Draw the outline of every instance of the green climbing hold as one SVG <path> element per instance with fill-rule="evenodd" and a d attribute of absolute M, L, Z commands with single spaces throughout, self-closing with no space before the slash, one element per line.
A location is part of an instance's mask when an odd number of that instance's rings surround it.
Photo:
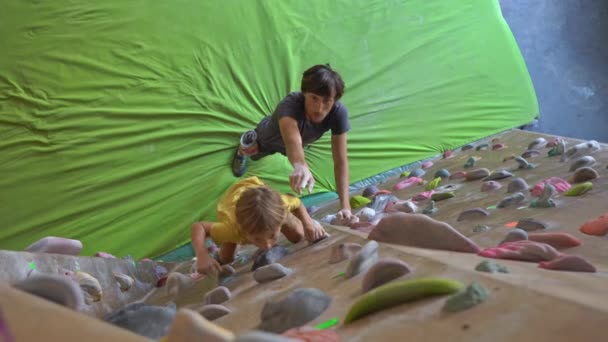
<path fill-rule="evenodd" d="M 405 171 L 401 173 L 400 176 L 402 178 L 407 177 L 411 174 L 410 173 L 409 171 Z"/>
<path fill-rule="evenodd" d="M 431 200 L 435 201 L 435 202 L 451 198 L 455 196 L 454 192 L 442 192 L 440 193 L 436 193 L 431 196 Z"/>
<path fill-rule="evenodd" d="M 402 281 L 394 281 L 378 287 L 364 294 L 355 301 L 349 310 L 345 318 L 344 323 L 346 325 L 369 314 L 388 308 L 404 303 L 432 296 L 451 294 L 460 290 L 465 286 L 460 282 L 455 280 L 439 278 L 422 278 Z"/>
<path fill-rule="evenodd" d="M 435 189 L 440 183 L 441 183 L 442 179 L 441 177 L 437 177 L 427 184 L 426 189 L 428 191 Z"/>
<path fill-rule="evenodd" d="M 451 312 L 456 312 L 466 310 L 485 301 L 488 297 L 489 291 L 477 282 L 473 282 L 468 286 L 466 288 L 459 291 L 450 297 L 446 302 L 443 308 L 444 311 Z"/>
<path fill-rule="evenodd" d="M 569 196 L 578 196 L 583 194 L 587 192 L 592 189 L 593 185 L 591 182 L 587 182 L 583 183 L 577 184 L 573 186 L 564 193 L 564 195 Z"/>
<path fill-rule="evenodd" d="M 476 159 L 473 157 L 468 158 L 468 159 L 464 165 L 464 168 L 470 168 L 474 166 L 476 162 Z"/>
<path fill-rule="evenodd" d="M 350 201 L 350 205 L 352 209 L 356 209 L 364 206 L 370 203 L 371 201 L 371 199 L 358 195 L 354 195 L 356 196 L 351 197 Z"/>

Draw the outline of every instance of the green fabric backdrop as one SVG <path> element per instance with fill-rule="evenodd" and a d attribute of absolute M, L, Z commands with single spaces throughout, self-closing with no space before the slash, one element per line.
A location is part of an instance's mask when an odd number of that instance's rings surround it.
<path fill-rule="evenodd" d="M 83 240 L 86 255 L 100 250 L 139 257 L 160 255 L 188 241 L 190 223 L 203 218 L 213 219 L 216 200 L 235 180 L 228 167 L 240 133 L 255 126 L 289 91 L 298 90 L 302 71 L 315 63 L 329 63 L 341 72 L 347 87 L 343 101 L 350 111 L 349 157 L 353 182 L 447 149 L 533 120 L 539 109 L 525 64 L 495 0 L 428 1 L 422 0 L 264 1 L 260 0 L 154 1 L 38 1 L 6 0 L 0 13 L 0 218 L 0 249 L 21 249 L 47 234 Z M 318 182 L 315 191 L 334 190 L 329 134 L 305 152 Z M 290 166 L 284 157 L 276 155 L 251 164 L 248 175 L 256 175 L 285 192 Z"/>

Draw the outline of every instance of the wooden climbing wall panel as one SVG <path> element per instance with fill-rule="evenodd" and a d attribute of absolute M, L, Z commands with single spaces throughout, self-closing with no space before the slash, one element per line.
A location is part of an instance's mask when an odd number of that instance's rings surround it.
<path fill-rule="evenodd" d="M 530 198 L 528 193 L 526 202 L 512 208 L 490 209 L 491 215 L 481 220 L 457 222 L 456 218 L 461 211 L 476 207 L 486 208 L 497 204 L 506 194 L 507 179 L 499 180 L 504 188 L 492 193 L 481 193 L 481 181 L 464 182 L 460 180 L 443 182 L 463 185 L 453 198 L 438 202 L 436 219 L 447 222 L 483 248 L 496 246 L 510 230 L 504 224 L 524 218 L 535 218 L 548 224 L 549 231 L 570 233 L 583 241 L 583 245 L 563 251 L 569 254 L 580 254 L 597 267 L 598 273 L 591 274 L 545 270 L 538 268 L 537 263 L 498 260 L 511 271 L 507 274 L 492 274 L 475 271 L 475 266 L 484 259 L 476 255 L 393 245 L 380 243 L 379 256 L 399 258 L 415 269 L 403 278 L 442 277 L 459 280 L 466 284 L 476 281 L 491 291 L 487 301 L 469 310 L 450 314 L 440 311 L 446 297 L 438 297 L 401 305 L 368 316 L 347 326 L 339 324 L 335 329 L 345 341 L 423 340 L 428 341 L 521 341 L 525 340 L 546 341 L 603 340 L 608 319 L 607 258 L 606 238 L 583 235 L 577 230 L 582 223 L 607 211 L 608 195 L 607 146 L 602 145 L 602 151 L 593 154 L 599 163 L 595 168 L 600 174 L 591 191 L 580 197 L 555 196 L 557 208 L 539 209 L 527 208 Z M 237 333 L 253 329 L 260 323 L 260 315 L 265 302 L 270 299 L 280 299 L 293 289 L 305 287 L 319 288 L 333 298 L 330 307 L 309 325 L 314 325 L 332 318 L 343 320 L 350 306 L 361 293 L 362 274 L 347 280 L 339 274 L 345 271 L 348 261 L 332 264 L 327 263 L 331 246 L 346 242 L 367 243 L 366 234 L 343 227 L 326 226 L 331 237 L 313 246 L 302 243 L 288 247 L 293 252 L 281 260 L 282 264 L 295 270 L 290 276 L 266 284 L 257 284 L 253 279 L 249 264 L 237 268 L 237 276 L 225 284 L 233 292 L 233 298 L 225 304 L 233 312 L 214 322 Z M 510 154 L 520 155 L 532 140 L 543 135 L 520 131 L 510 131 L 489 138 L 498 138 L 507 148 L 499 150 L 457 152 L 449 159 L 434 160 L 435 164 L 423 178 L 429 182 L 437 169 L 446 168 L 452 172 L 459 171 L 470 156 L 481 157 L 476 166 L 491 169 L 514 168 L 518 165 L 514 161 L 502 162 Z M 512 171 L 516 176 L 524 178 L 530 185 L 550 176 L 570 177 L 569 163 L 561 163 L 558 157 L 546 158 L 547 149 L 541 148 L 542 155 L 529 160 L 539 166 L 533 169 Z M 204 294 L 199 291 L 190 291 L 171 299 L 181 305 L 199 307 Z M 415 186 L 393 193 L 400 198 L 407 199 L 424 190 L 424 186 Z M 337 203 L 331 203 L 316 213 L 317 220 L 337 210 Z M 477 224 L 488 225 L 489 231 L 475 233 L 472 228 Z M 169 300 L 153 293 L 149 298 L 150 303 Z M 378 186 L 390 190 L 397 178 Z M 566 138 L 569 145 L 580 142 Z"/>

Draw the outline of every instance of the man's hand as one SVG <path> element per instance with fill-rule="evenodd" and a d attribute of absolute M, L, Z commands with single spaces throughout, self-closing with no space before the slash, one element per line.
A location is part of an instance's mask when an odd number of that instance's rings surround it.
<path fill-rule="evenodd" d="M 314 186 L 314 179 L 307 165 L 303 163 L 295 163 L 294 166 L 294 170 L 290 176 L 290 183 L 292 190 L 298 194 L 301 194 L 302 191 L 306 186 L 310 195 Z"/>
<path fill-rule="evenodd" d="M 197 259 L 197 272 L 201 274 L 214 276 L 218 275 L 221 270 L 220 264 L 214 258 L 210 256 L 202 257 Z"/>
<path fill-rule="evenodd" d="M 353 215 L 350 209 L 342 209 L 336 213 L 336 218 L 339 220 L 344 223 L 348 225 L 349 224 L 355 223 L 359 221 L 357 216 Z"/>
<path fill-rule="evenodd" d="M 306 225 L 303 227 L 306 240 L 310 242 L 314 242 L 319 240 L 328 234 L 326 232 L 322 226 L 317 223 L 313 221 L 313 223 L 309 225 Z"/>

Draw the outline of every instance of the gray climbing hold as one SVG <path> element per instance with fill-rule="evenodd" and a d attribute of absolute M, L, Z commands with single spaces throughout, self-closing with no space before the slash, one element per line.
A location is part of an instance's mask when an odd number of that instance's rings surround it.
<path fill-rule="evenodd" d="M 149 305 L 144 303 L 135 303 L 129 305 L 106 316 L 105 321 L 132 332 L 155 340 L 159 339 L 167 334 L 176 314 L 176 309 L 174 305 L 166 306 Z"/>
<path fill-rule="evenodd" d="M 223 286 L 219 286 L 214 289 L 208 292 L 204 297 L 204 303 L 207 304 L 221 304 L 231 299 L 232 295 L 229 289 Z"/>
<path fill-rule="evenodd" d="M 530 231 L 543 230 L 547 228 L 546 224 L 542 222 L 532 218 L 523 218 L 525 219 L 520 219 L 517 223 L 516 227 L 522 229 L 526 231 Z"/>
<path fill-rule="evenodd" d="M 526 231 L 522 229 L 518 228 L 514 228 L 508 232 L 506 236 L 499 244 L 503 244 L 504 243 L 517 241 L 524 240 L 528 240 L 528 235 Z"/>
<path fill-rule="evenodd" d="M 417 177 L 421 177 L 425 175 L 425 173 L 427 172 L 420 168 L 417 168 L 410 172 L 410 175 L 409 173 L 408 178 Z"/>
<path fill-rule="evenodd" d="M 461 184 L 446 184 L 435 188 L 435 192 L 437 193 L 452 192 L 458 189 L 463 187 L 463 185 Z"/>
<path fill-rule="evenodd" d="M 574 184 L 581 183 L 596 179 L 600 176 L 599 175 L 596 170 L 590 167 L 582 167 L 577 169 L 572 177 L 572 183 Z"/>
<path fill-rule="evenodd" d="M 321 290 L 313 288 L 298 288 L 292 292 L 284 299 L 277 301 L 269 301 L 265 303 L 261 313 L 261 322 L 257 329 L 275 333 L 282 333 L 292 328 L 303 326 L 320 316 L 329 306 L 331 302 L 331 298 Z"/>
<path fill-rule="evenodd" d="M 588 167 L 594 165 L 596 162 L 595 158 L 591 156 L 583 156 L 573 161 L 569 169 L 569 171 L 574 171 L 582 167 Z"/>
<path fill-rule="evenodd" d="M 83 247 L 81 241 L 77 240 L 51 236 L 43 238 L 37 241 L 25 248 L 25 252 L 38 253 L 47 253 L 68 255 L 72 255 L 76 256 L 80 254 L 80 252 Z"/>
<path fill-rule="evenodd" d="M 535 149 L 531 149 L 526 151 L 520 156 L 523 158 L 530 158 L 540 156 L 541 152 Z"/>
<path fill-rule="evenodd" d="M 418 208 L 413 202 L 409 201 L 401 201 L 392 206 L 392 211 L 398 211 L 406 213 L 414 213 L 416 212 Z"/>
<path fill-rule="evenodd" d="M 450 174 L 450 173 L 447 169 L 443 168 L 438 170 L 437 170 L 433 178 L 437 178 L 439 177 L 443 179 L 448 178 L 449 178 Z"/>
<path fill-rule="evenodd" d="M 358 253 L 351 258 L 346 270 L 344 277 L 347 279 L 351 278 L 360 273 L 366 270 L 377 262 L 378 258 L 378 250 L 379 246 L 377 242 L 372 240 L 366 243 L 361 249 Z"/>
<path fill-rule="evenodd" d="M 456 312 L 466 310 L 475 306 L 487 300 L 490 292 L 477 282 L 473 282 L 468 286 L 464 289 L 460 291 L 449 297 L 442 309 L 448 312 Z"/>
<path fill-rule="evenodd" d="M 127 275 L 121 273 L 113 272 L 113 276 L 122 292 L 128 291 L 132 286 L 134 282 L 133 278 Z"/>
<path fill-rule="evenodd" d="M 476 163 L 476 159 L 474 157 L 469 157 L 464 165 L 464 168 L 469 168 L 473 167 Z"/>
<path fill-rule="evenodd" d="M 177 272 L 171 272 L 168 276 L 166 283 L 166 292 L 171 295 L 176 295 L 182 291 L 189 288 L 193 287 L 195 282 L 194 279 L 187 275 Z"/>
<path fill-rule="evenodd" d="M 532 141 L 528 146 L 528 150 L 530 150 L 544 147 L 547 143 L 546 139 L 541 137 L 540 137 Z"/>
<path fill-rule="evenodd" d="M 269 282 L 278 279 L 282 278 L 292 273 L 292 270 L 278 263 L 272 263 L 274 264 L 267 265 L 259 268 L 254 271 L 253 276 L 256 282 L 261 283 Z"/>
<path fill-rule="evenodd" d="M 423 210 L 422 212 L 423 214 L 431 216 L 436 214 L 438 211 L 438 210 L 435 205 L 435 201 L 433 200 L 431 200 L 428 204 Z"/>
<path fill-rule="evenodd" d="M 219 274 L 220 278 L 229 277 L 237 273 L 236 272 L 236 271 L 232 266 L 228 265 L 223 265 L 221 269 Z"/>
<path fill-rule="evenodd" d="M 483 168 L 474 170 L 471 171 L 466 173 L 465 178 L 466 181 L 470 181 L 477 180 L 484 178 L 490 175 L 490 171 L 486 168 Z"/>
<path fill-rule="evenodd" d="M 376 215 L 376 213 L 374 209 L 368 207 L 364 207 L 356 213 L 355 217 L 356 216 L 358 217 L 360 222 L 369 222 L 373 220 Z"/>
<path fill-rule="evenodd" d="M 489 227 L 485 225 L 477 225 L 473 228 L 473 232 L 476 233 L 480 233 L 485 232 L 489 230 Z"/>
<path fill-rule="evenodd" d="M 482 208 L 478 207 L 462 211 L 459 215 L 457 219 L 457 221 L 470 220 L 482 218 L 486 217 L 490 215 L 490 212 Z"/>
<path fill-rule="evenodd" d="M 531 169 L 536 167 L 536 165 L 528 162 L 527 160 L 521 157 L 517 156 L 513 159 L 518 163 L 518 169 Z"/>
<path fill-rule="evenodd" d="M 389 194 L 379 194 L 381 195 L 377 195 L 373 198 L 371 203 L 366 206 L 372 209 L 377 213 L 383 213 L 389 202 L 396 202 L 400 201 L 400 199 L 393 195 Z"/>
<path fill-rule="evenodd" d="M 207 304 L 209 305 L 204 305 L 199 311 L 200 314 L 206 319 L 210 321 L 212 321 L 219 318 L 224 316 L 230 314 L 232 311 L 226 307 L 220 304 Z"/>
<path fill-rule="evenodd" d="M 369 269 L 364 276 L 362 282 L 362 290 L 364 293 L 374 288 L 384 284 L 400 277 L 411 272 L 412 268 L 406 263 L 398 259 L 392 258 L 386 258 L 379 260 Z"/>
<path fill-rule="evenodd" d="M 507 193 L 524 192 L 522 191 L 528 190 L 529 186 L 526 181 L 522 178 L 520 177 L 516 177 L 509 183 L 507 189 Z"/>
<path fill-rule="evenodd" d="M 330 250 L 330 256 L 328 262 L 330 264 L 337 263 L 351 258 L 361 250 L 362 246 L 357 243 L 353 243 L 348 242 L 334 245 Z"/>
<path fill-rule="evenodd" d="M 37 273 L 28 278 L 14 284 L 13 287 L 28 293 L 74 310 L 79 311 L 84 303 L 84 296 L 82 290 L 76 282 L 67 277 L 49 274 Z"/>
<path fill-rule="evenodd" d="M 282 258 L 288 255 L 289 251 L 284 247 L 277 245 L 270 249 L 259 254 L 255 259 L 251 270 L 254 271 L 258 268 L 277 262 Z"/>
<path fill-rule="evenodd" d="M 503 208 L 517 204 L 521 203 L 525 200 L 525 196 L 522 192 L 518 192 L 514 194 L 506 197 L 502 200 L 495 206 L 498 208 Z"/>
<path fill-rule="evenodd" d="M 466 151 L 474 148 L 475 147 L 471 144 L 467 144 L 463 146 L 462 145 L 461 151 Z"/>
<path fill-rule="evenodd" d="M 482 180 L 486 181 L 497 180 L 498 180 L 506 178 L 513 176 L 513 174 L 508 171 L 504 170 L 498 170 L 493 172 Z"/>
<path fill-rule="evenodd" d="M 482 184 L 481 189 L 482 192 L 490 192 L 495 191 L 501 188 L 503 186 L 500 183 L 492 180 L 488 181 L 484 181 Z"/>
<path fill-rule="evenodd" d="M 368 198 L 373 196 L 378 192 L 381 190 L 375 185 L 371 185 L 369 186 L 368 186 L 363 190 L 362 195 L 363 197 L 367 197 Z"/>
<path fill-rule="evenodd" d="M 485 260 L 481 262 L 475 267 L 476 272 L 477 271 L 491 273 L 509 273 L 508 268 L 505 266 L 490 260 Z"/>
<path fill-rule="evenodd" d="M 563 162 L 571 159 L 575 159 L 579 157 L 593 153 L 600 150 L 600 146 L 598 142 L 594 140 L 591 140 L 586 142 L 580 143 L 567 149 L 562 155 L 561 160 Z"/>
<path fill-rule="evenodd" d="M 476 148 L 477 151 L 484 150 L 490 149 L 489 148 L 489 144 L 485 143 L 478 145 Z"/>
<path fill-rule="evenodd" d="M 545 183 L 541 196 L 537 199 L 533 200 L 530 204 L 530 208 L 549 208 L 557 206 L 551 197 L 557 192 L 554 186 L 548 183 Z"/>

